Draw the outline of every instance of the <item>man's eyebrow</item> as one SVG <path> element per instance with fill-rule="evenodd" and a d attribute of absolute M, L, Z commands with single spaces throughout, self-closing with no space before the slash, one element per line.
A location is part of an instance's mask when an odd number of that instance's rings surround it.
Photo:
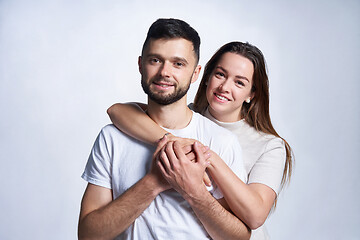
<path fill-rule="evenodd" d="M 173 57 L 172 60 L 174 61 L 178 61 L 182 62 L 186 64 L 188 64 L 188 62 L 185 58 L 181 57 Z"/>
<path fill-rule="evenodd" d="M 236 75 L 235 78 L 243 79 L 249 82 L 250 83 L 249 79 L 244 76 L 238 75 Z M 220 66 L 215 67 L 218 68 L 225 72 L 226 73 L 228 72 L 222 67 Z"/>
<path fill-rule="evenodd" d="M 172 56 L 171 61 L 179 62 L 183 62 L 184 64 L 188 64 L 188 62 L 185 58 L 181 57 L 180 57 L 174 56 L 176 57 L 173 57 Z M 156 58 L 162 59 L 164 58 L 160 55 L 155 53 L 151 53 L 147 54 L 146 58 L 151 58 L 155 57 Z"/>
<path fill-rule="evenodd" d="M 151 53 L 150 53 L 146 55 L 146 59 L 147 58 L 151 57 L 162 58 L 159 54 Z"/>

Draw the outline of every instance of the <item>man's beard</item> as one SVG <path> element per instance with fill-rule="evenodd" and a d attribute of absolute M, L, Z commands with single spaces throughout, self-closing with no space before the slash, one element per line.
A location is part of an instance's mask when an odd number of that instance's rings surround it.
<path fill-rule="evenodd" d="M 142 77 L 141 84 L 144 91 L 148 96 L 151 100 L 161 105 L 168 105 L 178 101 L 179 100 L 186 95 L 190 86 L 190 79 L 188 85 L 181 88 L 175 88 L 175 90 L 174 92 L 167 95 L 164 95 L 160 93 L 156 93 L 151 91 L 150 88 L 150 86 Z"/>

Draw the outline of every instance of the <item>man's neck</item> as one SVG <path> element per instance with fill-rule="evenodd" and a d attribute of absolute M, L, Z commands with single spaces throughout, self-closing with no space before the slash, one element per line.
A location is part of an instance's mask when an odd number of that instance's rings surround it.
<path fill-rule="evenodd" d="M 159 125 L 166 128 L 171 129 L 181 129 L 186 127 L 190 122 L 192 118 L 192 111 L 187 107 L 186 102 L 186 95 L 183 98 L 174 103 L 167 105 L 161 105 L 156 103 L 149 99 L 148 100 L 148 107 L 147 111 L 149 116 Z"/>

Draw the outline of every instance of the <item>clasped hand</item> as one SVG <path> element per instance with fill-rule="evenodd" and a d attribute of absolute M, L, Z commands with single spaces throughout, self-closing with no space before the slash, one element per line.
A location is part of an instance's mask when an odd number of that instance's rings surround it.
<path fill-rule="evenodd" d="M 171 135 L 172 136 L 164 136 L 159 143 L 154 155 L 153 164 L 152 168 L 158 168 L 157 171 L 160 171 L 164 179 L 178 192 L 185 197 L 198 193 L 201 188 L 204 188 L 204 183 L 207 185 L 212 185 L 209 178 L 205 171 L 207 166 L 209 165 L 210 152 L 209 148 L 204 146 L 196 140 L 175 137 Z"/>

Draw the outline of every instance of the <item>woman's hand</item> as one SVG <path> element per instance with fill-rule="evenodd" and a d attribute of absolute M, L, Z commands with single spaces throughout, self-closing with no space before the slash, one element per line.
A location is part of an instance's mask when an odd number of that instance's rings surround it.
<path fill-rule="evenodd" d="M 176 137 L 170 133 L 168 133 L 164 135 L 164 137 L 159 141 L 172 142 L 177 142 L 177 146 L 179 146 L 182 150 L 182 151 L 186 156 L 189 161 L 196 162 L 196 155 L 194 150 L 194 146 L 195 142 L 198 142 L 199 146 L 199 150 L 202 151 L 203 154 L 205 158 L 205 161 L 209 161 L 209 159 L 211 155 L 211 151 L 209 147 L 205 146 L 196 140 L 187 138 Z M 206 186 L 211 186 L 211 181 L 207 173 L 205 172 L 203 177 L 203 181 Z M 161 148 L 158 147 L 154 155 L 158 155 L 158 152 Z"/>
<path fill-rule="evenodd" d="M 195 142 L 193 147 L 196 157 L 196 161 L 190 161 L 187 157 L 182 149 L 181 145 L 178 141 L 173 142 L 169 141 L 160 151 L 158 156 L 159 160 L 157 164 L 161 172 L 164 177 L 176 191 L 178 191 L 184 198 L 196 196 L 202 191 L 207 191 L 204 189 L 203 178 L 208 162 L 209 155 L 204 155 L 202 146 L 199 142 Z"/>

